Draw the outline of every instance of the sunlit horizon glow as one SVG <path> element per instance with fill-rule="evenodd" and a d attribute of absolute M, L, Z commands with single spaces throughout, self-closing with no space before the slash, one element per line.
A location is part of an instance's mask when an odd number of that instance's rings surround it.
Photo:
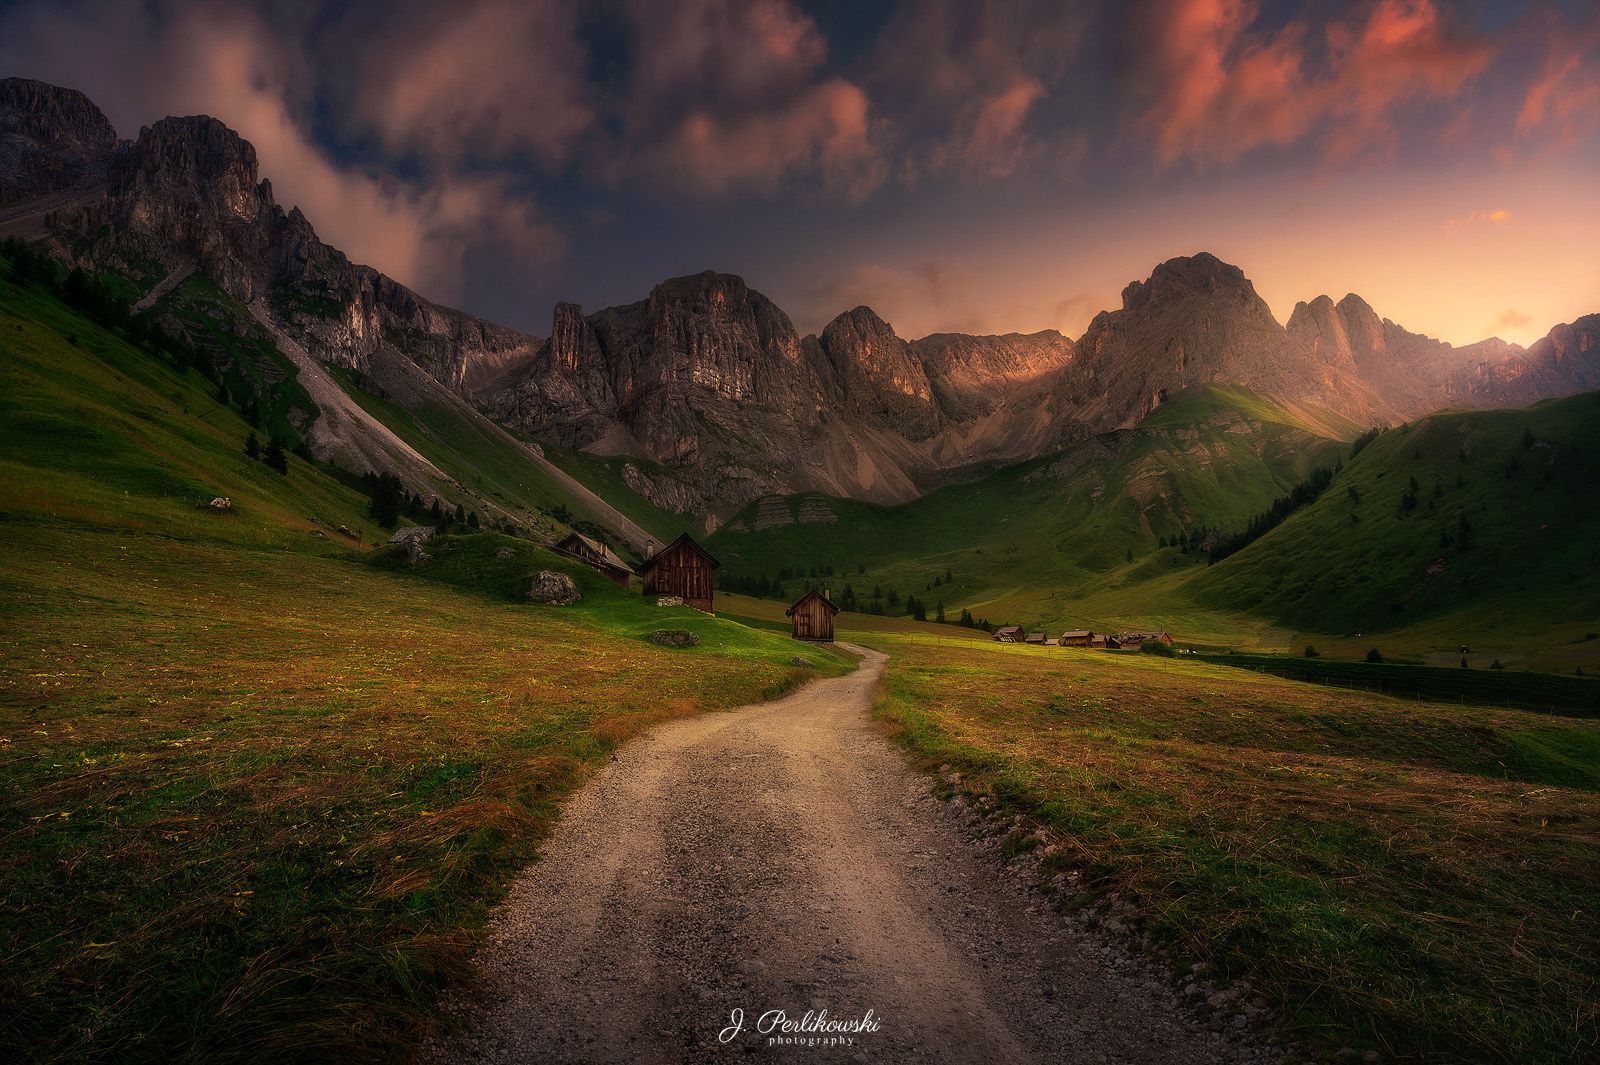
<path fill-rule="evenodd" d="M 1372 0 L 1347 4 L 1190 0 L 988 6 L 951 0 L 882 5 L 764 0 L 623 1 L 603 24 L 583 6 L 558 0 L 467 0 L 451 6 L 357 0 L 329 9 L 228 0 L 86 5 L 26 0 L 0 8 L 0 71 L 84 89 L 126 137 L 164 114 L 213 113 L 253 142 L 281 203 L 301 206 L 324 239 L 439 300 L 542 335 L 557 299 L 594 308 L 641 299 L 661 279 L 710 268 L 742 275 L 812 333 L 839 312 L 866 303 L 908 338 L 937 331 L 1081 333 L 1096 312 L 1119 307 L 1121 288 L 1167 258 L 1206 250 L 1242 268 L 1282 323 L 1298 301 L 1355 292 L 1400 326 L 1460 345 L 1495 335 L 1523 345 L 1600 306 L 1600 11 L 1589 3 Z"/>

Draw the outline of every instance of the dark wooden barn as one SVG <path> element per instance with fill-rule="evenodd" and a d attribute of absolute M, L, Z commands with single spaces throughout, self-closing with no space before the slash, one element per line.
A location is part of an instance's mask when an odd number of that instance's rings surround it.
<path fill-rule="evenodd" d="M 646 596 L 679 596 L 686 604 L 708 613 L 714 613 L 713 573 L 721 564 L 688 534 L 684 534 L 643 562 L 640 570 Z"/>
<path fill-rule="evenodd" d="M 620 587 L 627 588 L 629 579 L 635 572 L 604 543 L 576 532 L 572 532 L 553 546 L 553 550 L 583 562 L 601 572 Z"/>
<path fill-rule="evenodd" d="M 792 636 L 797 639 L 827 642 L 832 642 L 834 619 L 840 608 L 831 602 L 827 594 L 813 589 L 807 592 L 786 611 L 792 622 Z"/>
<path fill-rule="evenodd" d="M 1091 630 L 1070 630 L 1063 633 L 1058 641 L 1059 645 L 1065 647 L 1085 647 L 1090 646 L 1096 634 Z"/>

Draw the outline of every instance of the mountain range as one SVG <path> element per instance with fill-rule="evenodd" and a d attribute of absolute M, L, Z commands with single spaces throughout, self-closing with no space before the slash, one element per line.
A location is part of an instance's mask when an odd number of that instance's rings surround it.
<path fill-rule="evenodd" d="M 713 525 L 761 496 L 809 491 L 882 503 L 907 502 L 940 485 L 1048 454 L 1104 431 L 1134 425 L 1179 392 L 1208 384 L 1244 385 L 1330 435 L 1350 435 L 1351 426 L 1394 424 L 1444 407 L 1504 407 L 1600 388 L 1600 314 L 1561 325 L 1527 349 L 1495 338 L 1459 348 L 1409 331 L 1380 315 L 1357 295 L 1305 301 L 1281 324 L 1241 270 L 1206 253 L 1169 260 L 1123 290 L 1120 308 L 1100 312 L 1076 341 L 1055 331 L 997 336 L 938 334 L 908 341 L 867 306 L 844 311 L 815 336 L 798 334 L 786 312 L 736 276 L 709 272 L 664 281 L 639 302 L 587 313 L 571 302 L 556 305 L 548 338 L 534 336 L 437 304 L 321 241 L 303 213 L 279 206 L 249 144 L 214 117 L 162 118 L 125 141 L 83 93 L 22 79 L 0 80 L 0 233 L 44 242 L 70 262 L 126 277 L 149 307 L 197 276 L 216 284 L 239 319 L 228 328 L 265 335 L 287 355 L 318 402 L 305 436 L 318 455 L 354 468 L 391 467 L 410 483 L 427 473 L 412 451 L 353 403 L 330 409 L 326 366 L 448 400 L 543 443 L 626 459 L 621 473 L 631 490 L 667 510 L 700 515 Z"/>

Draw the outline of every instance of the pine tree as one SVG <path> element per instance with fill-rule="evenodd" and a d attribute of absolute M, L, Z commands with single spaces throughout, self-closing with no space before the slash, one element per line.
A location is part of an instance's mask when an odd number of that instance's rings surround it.
<path fill-rule="evenodd" d="M 475 511 L 469 514 L 467 523 L 469 527 L 476 530 L 480 528 L 479 517 Z"/>
<path fill-rule="evenodd" d="M 244 453 L 252 460 L 259 460 L 261 456 L 261 448 L 257 437 L 255 433 L 251 432 L 248 436 L 244 446 Z"/>
<path fill-rule="evenodd" d="M 369 513 L 378 524 L 386 528 L 393 528 L 398 522 L 403 489 L 397 476 L 391 473 L 385 473 L 374 478 L 370 492 Z"/>
<path fill-rule="evenodd" d="M 264 451 L 262 461 L 271 469 L 282 475 L 286 475 L 288 471 L 287 456 L 284 448 L 278 437 L 272 436 Z"/>
<path fill-rule="evenodd" d="M 937 602 L 936 609 L 935 621 L 942 624 L 946 622 L 946 618 L 944 605 L 942 600 Z"/>

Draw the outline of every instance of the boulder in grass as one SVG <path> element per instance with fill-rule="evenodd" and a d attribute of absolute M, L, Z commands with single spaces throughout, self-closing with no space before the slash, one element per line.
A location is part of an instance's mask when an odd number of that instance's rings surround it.
<path fill-rule="evenodd" d="M 208 505 L 211 510 L 219 512 L 226 512 L 232 509 L 231 499 L 227 497 L 216 497 L 212 499 Z"/>
<path fill-rule="evenodd" d="M 389 539 L 389 544 L 400 544 L 419 543 L 433 537 L 436 533 L 436 528 L 429 526 L 411 526 L 397 530 Z"/>
<path fill-rule="evenodd" d="M 572 578 L 566 574 L 545 570 L 537 573 L 533 578 L 527 592 L 527 598 L 533 602 L 555 605 L 571 605 L 581 600 L 581 594 Z"/>
<path fill-rule="evenodd" d="M 510 560 L 515 558 L 516 554 L 515 550 L 509 547 L 502 547 L 496 553 L 496 558 L 500 560 Z"/>
<path fill-rule="evenodd" d="M 650 642 L 658 645 L 672 647 L 689 647 L 698 645 L 700 641 L 699 636 L 691 631 L 683 630 L 664 630 L 653 631 L 648 638 Z"/>

